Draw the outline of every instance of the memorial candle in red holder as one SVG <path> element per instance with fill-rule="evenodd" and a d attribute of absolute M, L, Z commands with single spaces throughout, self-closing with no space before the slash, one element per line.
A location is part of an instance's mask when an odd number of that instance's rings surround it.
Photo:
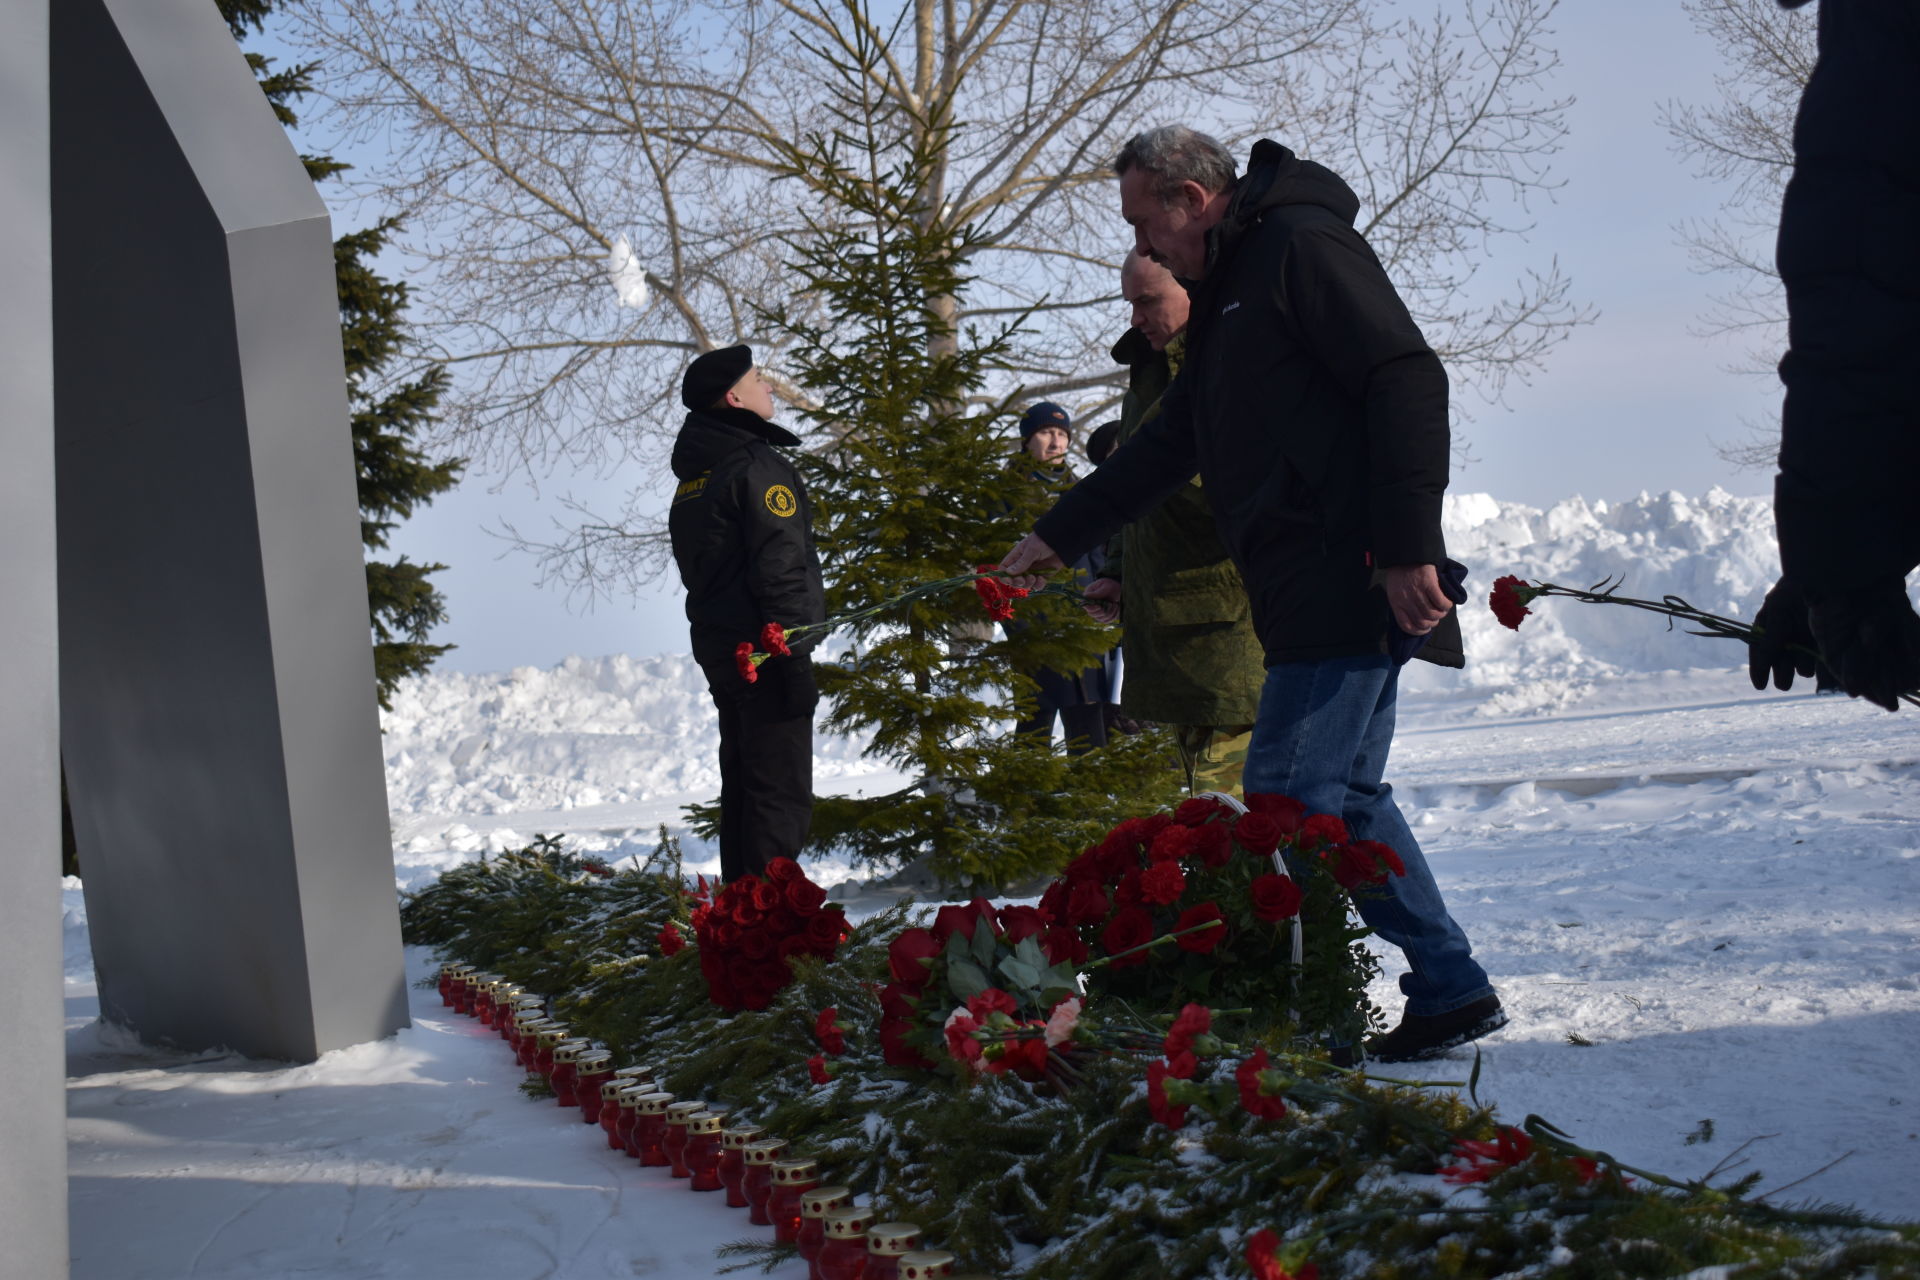
<path fill-rule="evenodd" d="M 582 1053 L 576 1064 L 577 1077 L 575 1087 L 578 1105 L 584 1122 L 591 1124 L 598 1123 L 603 1099 L 602 1086 L 613 1079 L 612 1054 L 610 1050 L 595 1048 Z"/>
<path fill-rule="evenodd" d="M 638 1158 L 640 1154 L 637 1135 L 640 1117 L 639 1100 L 654 1089 L 651 1084 L 631 1085 L 616 1081 L 607 1087 L 614 1089 L 612 1097 L 603 1110 L 603 1122 L 609 1108 L 614 1114 L 613 1126 L 609 1131 L 610 1147 L 622 1150 L 631 1158 Z"/>
<path fill-rule="evenodd" d="M 470 969 L 458 976 L 453 991 L 455 1012 L 467 1015 L 472 1015 L 475 984 L 478 974 L 476 970 Z"/>
<path fill-rule="evenodd" d="M 538 1030 L 533 1070 L 544 1078 L 550 1079 L 554 1068 L 553 1052 L 560 1043 L 572 1038 L 570 1030 L 566 1025 L 550 1020 Z"/>
<path fill-rule="evenodd" d="M 743 1186 L 745 1167 L 745 1147 L 767 1136 L 764 1127 L 756 1124 L 742 1123 L 726 1127 L 722 1133 L 722 1154 L 718 1173 L 727 1193 L 725 1202 L 729 1207 L 740 1208 L 748 1207 Z"/>
<path fill-rule="evenodd" d="M 772 1165 L 785 1157 L 788 1145 L 786 1139 L 766 1138 L 751 1143 L 745 1149 L 745 1171 L 743 1177 L 743 1192 L 748 1202 L 749 1221 L 755 1225 L 770 1226 L 772 1222 L 767 1213 L 767 1205 L 772 1189 Z"/>
<path fill-rule="evenodd" d="M 797 1240 L 798 1250 L 809 1266 L 809 1275 L 813 1278 L 816 1261 L 825 1241 L 825 1217 L 829 1212 L 853 1205 L 852 1189 L 841 1185 L 815 1186 L 801 1196 L 801 1223 Z"/>
<path fill-rule="evenodd" d="M 797 1243 L 802 1220 L 801 1199 L 804 1194 L 820 1185 L 819 1166 L 814 1160 L 794 1158 L 777 1161 L 771 1166 L 771 1185 L 766 1212 L 774 1229 L 776 1243 Z"/>
<path fill-rule="evenodd" d="M 722 1116 L 703 1110 L 687 1120 L 685 1162 L 691 1173 L 690 1189 L 696 1191 L 716 1191 L 724 1189 L 719 1175 L 719 1166 L 722 1153 L 721 1129 L 724 1122 Z"/>
<path fill-rule="evenodd" d="M 440 971 L 438 989 L 445 1007 L 452 1008 L 455 1004 L 455 986 L 464 975 L 472 971 L 472 965 L 455 962 L 443 965 Z"/>
<path fill-rule="evenodd" d="M 953 1269 L 956 1260 L 952 1253 L 942 1250 L 915 1250 L 904 1255 L 899 1259 L 898 1270 L 899 1280 L 946 1280 L 953 1275 Z"/>
<path fill-rule="evenodd" d="M 510 1042 L 519 1063 L 527 1072 L 532 1070 L 537 1041 L 538 1029 L 551 1021 L 544 1014 L 532 1012 L 521 1016 L 516 1020 L 514 1033 Z"/>
<path fill-rule="evenodd" d="M 578 1075 L 578 1062 L 581 1055 L 593 1047 L 587 1039 L 576 1038 L 557 1042 L 553 1052 L 553 1068 L 549 1080 L 557 1105 L 564 1108 L 578 1107 L 579 1102 L 576 1087 Z"/>
<path fill-rule="evenodd" d="M 637 1121 L 632 1132 L 629 1154 L 636 1156 L 644 1167 L 668 1167 L 670 1162 L 665 1148 L 667 1108 L 673 1104 L 673 1094 L 660 1091 L 638 1093 L 635 1106 Z"/>
<path fill-rule="evenodd" d="M 516 1029 L 520 1019 L 530 1014 L 537 1017 L 545 1016 L 545 997 L 520 991 L 511 998 L 509 1015 L 504 1019 L 496 1015 L 496 1026 L 501 1036 L 511 1044 L 515 1043 Z"/>
<path fill-rule="evenodd" d="M 867 1235 L 867 1258 L 862 1280 L 898 1280 L 900 1258 L 921 1248 L 923 1232 L 917 1224 L 902 1222 L 879 1223 L 869 1228 Z"/>
<path fill-rule="evenodd" d="M 814 1280 L 862 1280 L 867 1260 L 867 1233 L 874 1221 L 873 1210 L 850 1207 L 829 1211 L 824 1220 L 824 1242 L 810 1273 Z"/>
<path fill-rule="evenodd" d="M 671 1176 L 675 1178 L 689 1178 L 692 1170 L 686 1165 L 687 1126 L 691 1116 L 706 1109 L 704 1100 L 675 1101 L 669 1105 L 665 1114 L 664 1150 L 668 1160 Z"/>

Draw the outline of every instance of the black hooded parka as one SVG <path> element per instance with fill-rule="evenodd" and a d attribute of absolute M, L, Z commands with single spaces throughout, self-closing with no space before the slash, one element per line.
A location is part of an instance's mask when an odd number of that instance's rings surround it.
<path fill-rule="evenodd" d="M 1440 517 L 1450 466 L 1447 374 L 1353 222 L 1359 200 L 1338 176 L 1269 140 L 1257 143 L 1221 222 L 1209 232 L 1206 278 L 1192 284 L 1186 360 L 1155 416 L 1037 523 L 1035 532 L 1069 562 L 1128 522 L 1140 518 L 1198 472 L 1222 539 L 1244 579 L 1267 665 L 1385 652 L 1391 617 L 1377 569 L 1446 560 Z M 1449 612 L 1418 655 L 1443 666 L 1464 665 L 1457 616 Z"/>

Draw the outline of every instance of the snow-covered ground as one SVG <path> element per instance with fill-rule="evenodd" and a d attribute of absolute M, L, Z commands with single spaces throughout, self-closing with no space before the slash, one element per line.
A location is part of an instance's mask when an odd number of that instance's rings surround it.
<path fill-rule="evenodd" d="M 1448 896 L 1515 1017 L 1485 1048 L 1481 1090 L 1513 1120 L 1533 1111 L 1629 1162 L 1691 1177 L 1732 1157 L 1788 1202 L 1831 1199 L 1899 1218 L 1920 1212 L 1920 825 L 1920 718 L 1810 692 L 1754 694 L 1724 643 L 1668 632 L 1649 615 L 1547 601 L 1517 634 L 1500 631 L 1477 604 L 1464 612 L 1473 667 L 1457 676 L 1416 665 L 1407 686 L 1392 778 Z M 551 1105 L 524 1101 L 500 1045 L 417 992 L 413 1029 L 293 1070 L 221 1057 L 186 1059 L 141 1048 L 95 1023 L 81 892 L 67 891 L 75 1268 L 78 1280 L 197 1276 L 709 1277 L 713 1246 L 752 1232 L 742 1218 L 607 1151 Z M 711 709 L 687 660 L 607 658 L 488 676 L 433 675 L 404 692 L 386 726 L 397 880 L 416 885 L 447 865 L 551 831 L 616 857 L 650 849 L 655 825 L 714 792 Z M 1469 496 L 1449 501 L 1449 540 L 1481 590 L 1504 571 L 1583 586 L 1624 570 L 1632 595 L 1681 594 L 1700 607 L 1750 617 L 1773 574 L 1766 505 L 1717 493 L 1693 502 L 1673 494 L 1609 507 L 1572 500 L 1544 513 Z M 859 743 L 820 740 L 823 788 L 891 788 L 897 777 L 859 756 Z M 1433 1063 L 1432 1078 L 1464 1078 L 1469 1058 Z M 851 882 L 842 889 L 857 913 L 880 899 Z M 1375 995 L 1397 1011 L 1390 980 Z"/>

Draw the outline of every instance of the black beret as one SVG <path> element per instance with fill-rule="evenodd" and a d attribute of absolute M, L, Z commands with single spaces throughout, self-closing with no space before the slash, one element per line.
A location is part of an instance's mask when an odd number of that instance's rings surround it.
<path fill-rule="evenodd" d="M 751 370 L 754 364 L 750 347 L 745 343 L 704 353 L 693 360 L 684 374 L 681 397 L 684 405 L 691 410 L 703 410 L 714 407 L 735 384 Z"/>

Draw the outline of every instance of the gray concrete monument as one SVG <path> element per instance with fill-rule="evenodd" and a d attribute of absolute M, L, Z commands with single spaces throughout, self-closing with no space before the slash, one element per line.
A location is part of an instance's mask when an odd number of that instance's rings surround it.
<path fill-rule="evenodd" d="M 104 1016 L 149 1039 L 192 1049 L 221 1045 L 255 1056 L 296 1060 L 391 1033 L 407 1020 L 328 214 L 209 0 L 58 0 L 51 15 L 53 311 L 62 745 Z"/>

